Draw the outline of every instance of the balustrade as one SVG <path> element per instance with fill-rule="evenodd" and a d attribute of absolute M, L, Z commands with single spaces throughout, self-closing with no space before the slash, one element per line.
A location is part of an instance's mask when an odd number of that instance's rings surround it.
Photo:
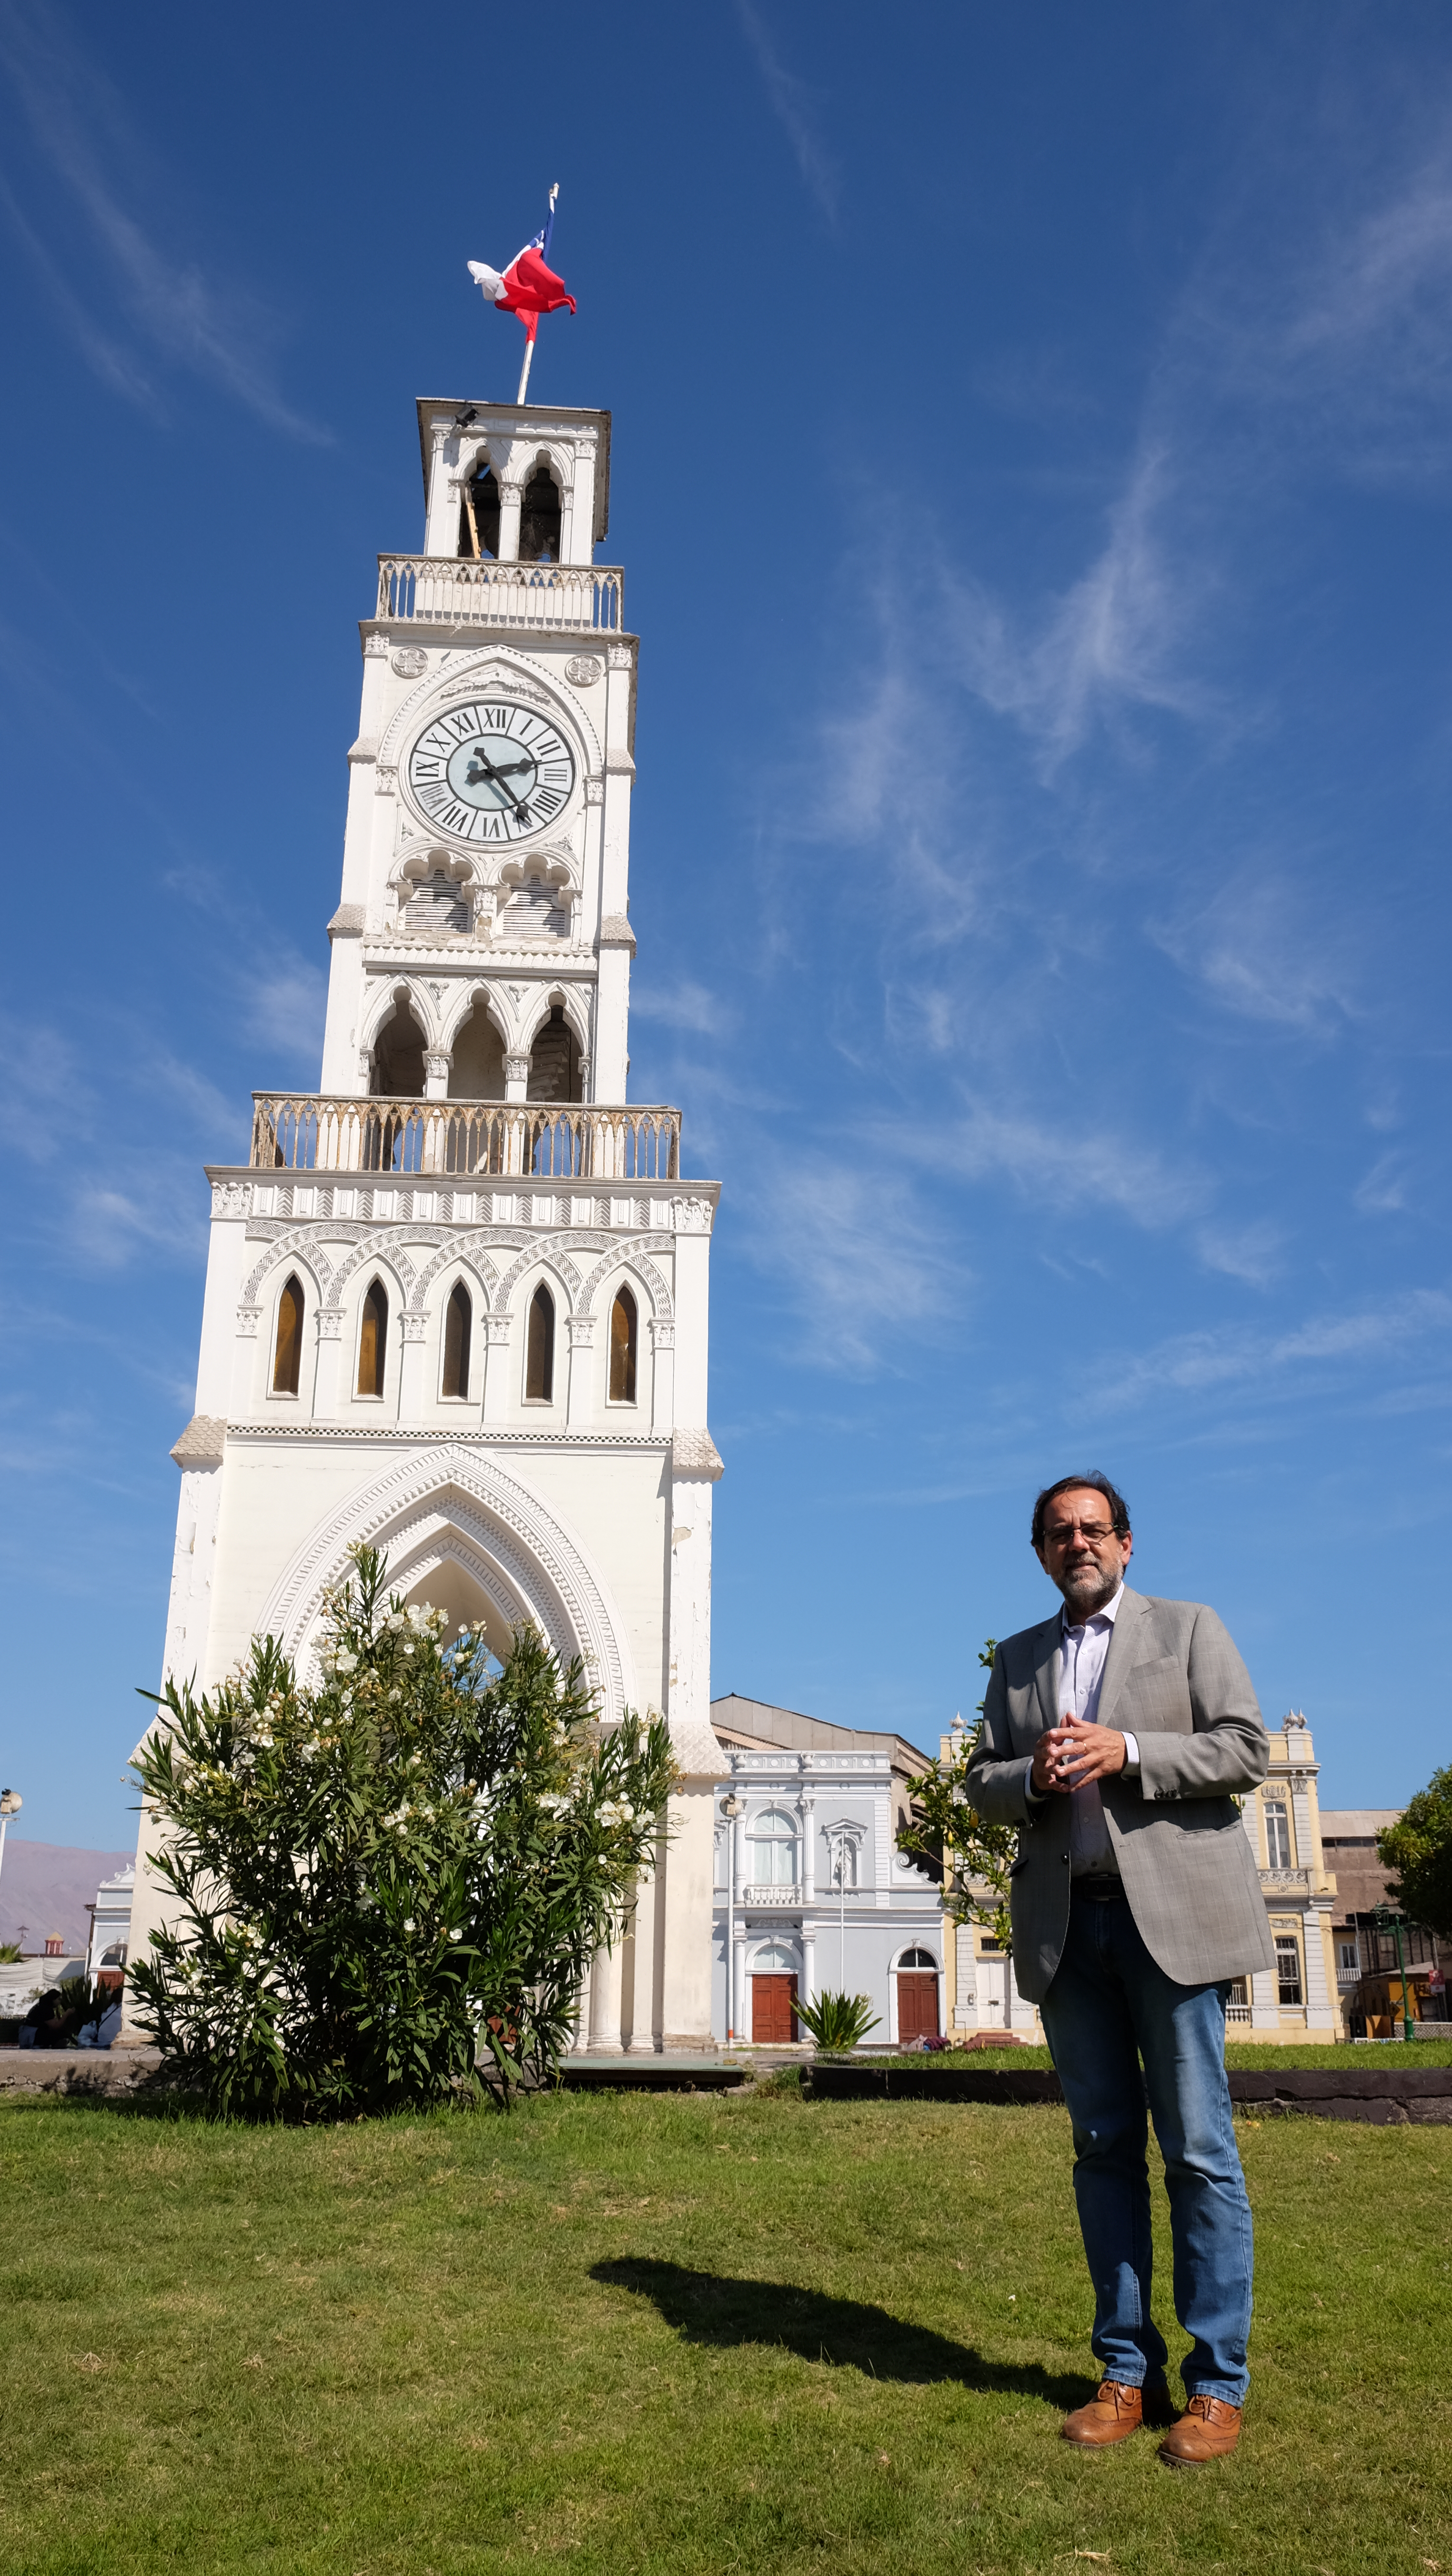
<path fill-rule="evenodd" d="M 376 616 L 381 620 L 421 622 L 439 626 L 482 625 L 541 631 L 619 632 L 623 623 L 623 572 L 618 568 L 380 555 Z"/>
<path fill-rule="evenodd" d="M 253 1169 L 458 1175 L 485 1174 L 570 1179 L 677 1180 L 679 1175 L 680 1111 L 664 1106 L 588 1106 L 255 1094 L 250 1162 Z"/>

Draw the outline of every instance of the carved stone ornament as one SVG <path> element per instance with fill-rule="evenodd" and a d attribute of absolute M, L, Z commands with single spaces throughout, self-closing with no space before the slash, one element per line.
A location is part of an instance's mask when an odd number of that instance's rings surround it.
<path fill-rule="evenodd" d="M 507 1314 L 490 1314 L 484 1318 L 486 1340 L 491 1346 L 504 1346 L 509 1343 L 513 1317 Z"/>
<path fill-rule="evenodd" d="M 262 1311 L 259 1306 L 241 1305 L 238 1309 L 238 1327 L 239 1337 L 255 1339 Z"/>
<path fill-rule="evenodd" d="M 649 1326 L 652 1348 L 657 1351 L 675 1349 L 675 1319 L 650 1319 Z"/>
<path fill-rule="evenodd" d="M 399 647 L 390 656 L 391 668 L 398 677 L 412 679 L 420 676 L 428 669 L 428 654 L 422 647 Z"/>
<path fill-rule="evenodd" d="M 591 1347 L 593 1343 L 595 1316 L 586 1314 L 571 1314 L 567 1320 L 569 1341 L 571 1349 Z"/>
<path fill-rule="evenodd" d="M 712 1227 L 714 1212 L 711 1201 L 691 1198 L 673 1202 L 674 1231 L 683 1234 L 710 1234 Z"/>
<path fill-rule="evenodd" d="M 341 1340 L 345 1314 L 342 1308 L 320 1308 L 316 1310 L 317 1334 L 320 1343 L 337 1342 Z"/>
<path fill-rule="evenodd" d="M 431 1079 L 446 1080 L 452 1064 L 452 1057 L 448 1054 L 430 1050 L 425 1052 L 424 1059 L 426 1074 Z M 430 987 L 437 997 L 439 987 Z"/>
<path fill-rule="evenodd" d="M 565 677 L 578 688 L 595 686 L 603 676 L 603 665 L 597 657 L 589 655 L 570 657 L 565 664 Z"/>
<path fill-rule="evenodd" d="M 628 670 L 632 668 L 634 657 L 633 648 L 625 644 L 612 644 L 607 649 L 609 667 L 613 670 Z"/>
<path fill-rule="evenodd" d="M 429 1318 L 426 1313 L 419 1313 L 405 1310 L 401 1317 L 402 1338 L 405 1345 L 422 1344 L 426 1338 Z"/>
<path fill-rule="evenodd" d="M 531 1059 L 529 1055 L 505 1053 L 503 1060 L 506 1081 L 527 1081 Z"/>
<path fill-rule="evenodd" d="M 212 1193 L 212 1213 L 214 1218 L 246 1218 L 250 1213 L 251 1184 L 245 1183 L 214 1183 Z"/>
<path fill-rule="evenodd" d="M 380 761 L 375 765 L 375 790 L 378 795 L 392 797 L 395 791 L 396 770 L 393 764 Z"/>
<path fill-rule="evenodd" d="M 586 779 L 585 790 L 587 806 L 600 806 L 604 799 L 605 785 L 603 777 L 593 776 Z"/>
<path fill-rule="evenodd" d="M 365 656 L 371 658 L 383 658 L 388 653 L 388 643 L 385 635 L 376 631 L 369 633 L 365 639 L 363 649 Z"/>

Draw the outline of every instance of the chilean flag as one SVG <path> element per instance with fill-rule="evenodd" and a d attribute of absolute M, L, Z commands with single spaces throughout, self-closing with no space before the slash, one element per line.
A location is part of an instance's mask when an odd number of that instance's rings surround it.
<path fill-rule="evenodd" d="M 558 189 L 557 185 L 551 188 L 547 221 L 540 233 L 518 253 L 502 274 L 484 263 L 471 261 L 466 265 L 488 301 L 519 316 L 530 344 L 535 340 L 539 315 L 566 307 L 574 314 L 577 305 L 560 278 L 546 263 Z"/>

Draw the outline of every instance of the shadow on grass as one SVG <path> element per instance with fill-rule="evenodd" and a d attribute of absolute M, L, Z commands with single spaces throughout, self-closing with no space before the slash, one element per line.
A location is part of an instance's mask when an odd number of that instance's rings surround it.
<path fill-rule="evenodd" d="M 756 2344 L 788 2350 L 809 2361 L 856 2368 L 880 2379 L 916 2384 L 951 2382 L 971 2389 L 1031 2396 L 1065 2410 L 1085 2401 L 1095 2383 L 1086 2376 L 1048 2371 L 1038 2364 L 993 2363 L 969 2347 L 895 2317 L 881 2307 L 833 2297 L 792 2284 L 722 2276 L 650 2258 L 621 2258 L 592 2265 L 590 2278 L 650 2299 L 666 2322 L 689 2342 L 713 2348 Z"/>

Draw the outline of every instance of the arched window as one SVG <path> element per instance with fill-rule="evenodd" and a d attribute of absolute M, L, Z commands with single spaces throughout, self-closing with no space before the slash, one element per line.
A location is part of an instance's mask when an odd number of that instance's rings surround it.
<path fill-rule="evenodd" d="M 382 1283 L 376 1278 L 369 1287 L 363 1302 L 359 1349 L 357 1393 L 367 1397 L 382 1397 L 384 1390 L 388 1319 L 388 1299 Z"/>
<path fill-rule="evenodd" d="M 485 1000 L 481 995 L 454 1035 L 448 1089 L 450 1099 L 502 1101 L 505 1097 L 504 1044 L 502 1035 L 489 1014 Z"/>
<path fill-rule="evenodd" d="M 635 1298 L 628 1287 L 622 1287 L 615 1297 L 611 1312 L 610 1338 L 609 1398 L 613 1402 L 633 1404 L 636 1400 L 637 1310 Z"/>
<path fill-rule="evenodd" d="M 500 522 L 500 497 L 498 483 L 486 458 L 481 458 L 475 473 L 464 487 L 460 520 L 458 552 L 461 557 L 498 558 Z"/>
<path fill-rule="evenodd" d="M 467 1398 L 469 1393 L 472 1299 L 462 1279 L 454 1287 L 447 1302 L 444 1320 L 443 1395 L 447 1398 Z"/>
<path fill-rule="evenodd" d="M 922 1947 L 915 1947 L 904 1951 L 898 1962 L 899 1970 L 931 1970 L 936 1972 L 938 1963 L 934 1954 Z"/>
<path fill-rule="evenodd" d="M 554 1300 L 542 1282 L 535 1291 L 529 1307 L 526 1360 L 526 1399 L 548 1403 L 553 1400 L 553 1368 L 555 1323 Z"/>
<path fill-rule="evenodd" d="M 560 559 L 562 528 L 561 498 L 559 489 L 547 465 L 541 462 L 524 486 L 521 498 L 519 560 L 525 562 L 558 563 Z"/>
<path fill-rule="evenodd" d="M 274 1394 L 298 1395 L 304 1304 L 303 1291 L 295 1274 L 288 1278 L 278 1301 L 275 1354 L 272 1384 Z"/>
<path fill-rule="evenodd" d="M 549 1019 L 539 1028 L 533 1041 L 526 1095 L 530 1102 L 578 1102 L 581 1096 L 580 1047 L 566 1020 L 562 1003 L 553 1003 Z"/>
<path fill-rule="evenodd" d="M 753 1973 L 794 1973 L 798 1963 L 794 1951 L 785 1943 L 777 1942 L 764 1945 L 754 1956 L 751 1962 Z"/>
<path fill-rule="evenodd" d="M 769 1809 L 756 1816 L 750 1823 L 749 1836 L 752 1847 L 752 1878 L 757 1885 L 790 1885 L 797 1881 L 797 1821 L 785 1810 Z"/>
<path fill-rule="evenodd" d="M 378 1031 L 374 1041 L 373 1095 L 385 1098 L 420 1098 L 425 1095 L 424 1034 L 413 1015 L 405 992 L 396 998 L 394 1012 Z"/>

